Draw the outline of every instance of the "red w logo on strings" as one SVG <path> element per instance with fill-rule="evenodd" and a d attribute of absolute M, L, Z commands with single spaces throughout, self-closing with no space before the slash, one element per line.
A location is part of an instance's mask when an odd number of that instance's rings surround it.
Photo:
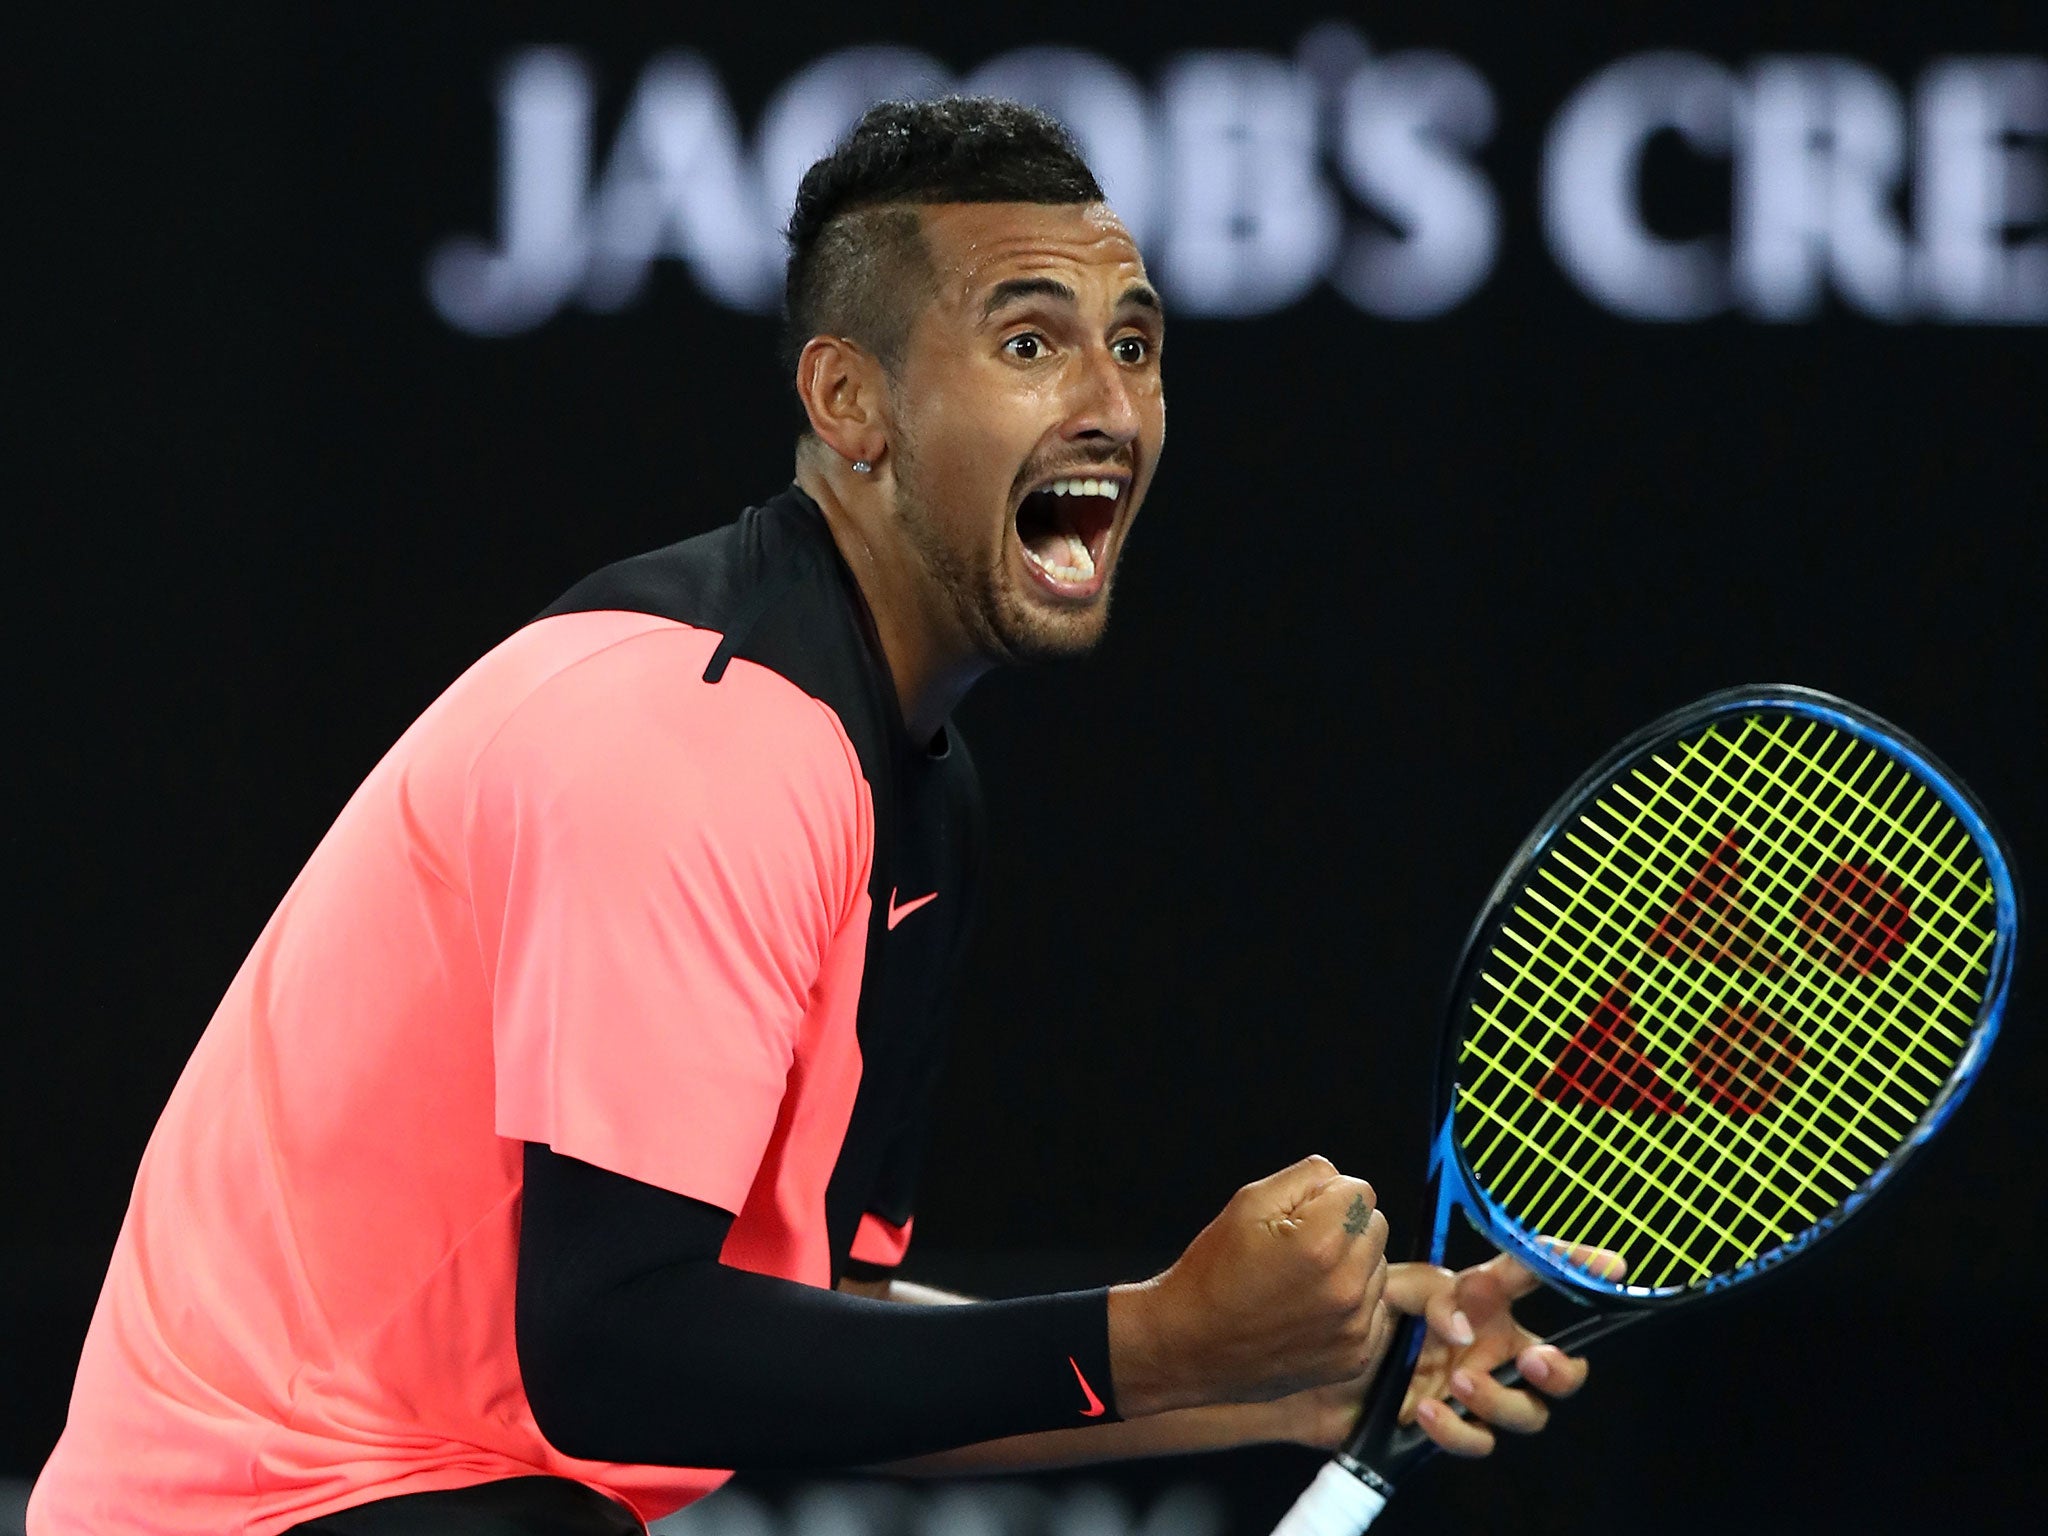
<path fill-rule="evenodd" d="M 1673 959 L 1696 958 L 1712 965 L 1749 970 L 1776 971 L 1782 965 L 1744 902 L 1739 848 L 1732 832 L 1712 849 L 1645 943 L 1649 950 Z"/>
<path fill-rule="evenodd" d="M 1585 1106 L 1628 1113 L 1666 1114 L 1683 1112 L 1683 1104 L 1642 1049 L 1632 1006 L 1633 977 L 1624 971 L 1558 1054 L 1550 1070 L 1534 1089 L 1538 1096 L 1570 1106 Z"/>
<path fill-rule="evenodd" d="M 1536 1096 L 1564 1105 L 1643 1115 L 1684 1114 L 1687 1101 L 1646 1053 L 1635 1008 L 1636 978 L 1624 969 L 1569 1038 L 1535 1088 Z M 1645 941 L 1645 950 L 1669 959 L 1700 962 L 1725 972 L 1776 973 L 1790 963 L 1749 909 L 1745 896 L 1740 846 L 1731 832 L 1711 849 Z M 1802 949 L 1840 975 L 1875 975 L 1903 954 L 1912 916 L 1897 876 L 1879 867 L 1843 861 L 1824 871 L 1807 887 L 1794 914 Z M 1722 1007 L 1693 1038 L 1682 1061 L 1697 1091 L 1724 1113 L 1753 1116 L 1785 1098 L 1796 1086 L 1806 1052 L 1795 1030 L 1751 1003 L 1735 1002 Z"/>

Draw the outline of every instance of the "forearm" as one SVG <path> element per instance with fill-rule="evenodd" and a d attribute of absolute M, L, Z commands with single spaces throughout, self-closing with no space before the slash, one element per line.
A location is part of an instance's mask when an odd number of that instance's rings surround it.
<path fill-rule="evenodd" d="M 1289 1440 L 1297 1431 L 1284 1403 L 1214 1404 L 1170 1410 L 1124 1421 L 1012 1436 L 891 1463 L 879 1469 L 896 1475 L 945 1476 L 1038 1471 L 1116 1461 L 1205 1452 Z M 958 1305 L 974 1298 L 895 1278 L 879 1280 L 841 1280 L 841 1290 L 875 1299 L 914 1305 Z M 1111 1292 L 1112 1309 L 1123 1299 Z"/>
<path fill-rule="evenodd" d="M 1102 1462 L 1215 1451 L 1288 1439 L 1280 1413 L 1270 1404 L 1231 1404 L 1174 1410 L 1124 1422 L 1007 1437 L 886 1465 L 878 1470 L 908 1476 L 946 1476 L 1068 1468 Z"/>
<path fill-rule="evenodd" d="M 542 1328 L 521 1330 L 521 1366 L 537 1421 L 556 1448 L 580 1458 L 717 1467 L 791 1469 L 855 1465 L 952 1446 L 1011 1430 L 1075 1421 L 1089 1408 L 1068 1356 L 1102 1358 L 1100 1293 L 940 1308 L 891 1307 L 718 1266 L 714 1261 L 655 1273 Z"/>
<path fill-rule="evenodd" d="M 1184 1362 L 1174 1360 L 1172 1347 L 1162 1340 L 1155 1315 L 1156 1285 L 1149 1282 L 1111 1287 L 1106 1295 L 1109 1363 L 1117 1417 L 1126 1420 L 1174 1418 L 1191 1409 L 1224 1409 L 1196 1385 Z M 917 1306 L 954 1306 L 977 1299 L 892 1277 L 871 1279 L 841 1278 L 839 1291 L 872 1300 Z M 1226 1434 L 1223 1424 L 1238 1421 L 1227 1414 L 1209 1429 L 1211 1416 L 1188 1420 L 1188 1427 L 1164 1431 L 1159 1450 L 1102 1451 L 1082 1454 L 1081 1460 L 1102 1460 L 1124 1455 L 1169 1454 L 1177 1450 L 1201 1450 L 1244 1441 L 1205 1441 L 1201 1444 L 1178 1445 L 1175 1436 Z M 1110 1426 L 1097 1424 L 1077 1427 L 1084 1432 Z"/>
<path fill-rule="evenodd" d="M 731 1217 L 710 1207 L 529 1146 L 516 1313 L 520 1368 L 535 1421 L 556 1449 L 578 1458 L 663 1465 L 795 1469 L 869 1464 L 1114 1415 L 1087 1382 L 1110 1394 L 1106 1307 L 1102 1291 L 961 1306 L 895 1306 L 731 1268 L 716 1258 Z"/>

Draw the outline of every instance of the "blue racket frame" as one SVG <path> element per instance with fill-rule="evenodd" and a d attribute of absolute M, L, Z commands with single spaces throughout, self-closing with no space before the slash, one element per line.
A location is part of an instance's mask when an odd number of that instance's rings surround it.
<path fill-rule="evenodd" d="M 1447 1006 L 1447 1018 L 1458 1019 L 1508 900 L 1534 865 L 1630 760 L 1658 741 L 1694 731 L 1714 720 L 1760 708 L 1793 714 L 1842 730 L 1896 758 L 1910 768 L 1963 824 L 1983 854 L 1995 901 L 1995 935 L 1978 1025 L 1949 1079 L 1897 1150 L 1826 1216 L 1732 1272 L 1695 1287 L 1646 1288 L 1604 1279 L 1571 1263 L 1498 1205 L 1479 1184 L 1454 1137 L 1454 1084 L 1463 1029 L 1447 1029 L 1434 1092 L 1441 1116 L 1432 1142 L 1429 1172 L 1438 1190 L 1430 1243 L 1431 1261 L 1442 1264 L 1457 1208 L 1480 1234 L 1573 1300 L 1613 1308 L 1662 1307 L 1704 1299 L 1766 1274 L 1861 1208 L 1952 1115 L 1980 1071 L 2000 1029 L 2016 964 L 2022 897 L 2003 841 L 1969 789 L 1921 744 L 1882 718 L 1820 690 L 1780 684 L 1732 688 L 1701 699 L 1637 731 L 1583 776 L 1552 807 L 1506 867 L 1466 940 Z M 1624 1311 L 1582 1322 L 1553 1341 L 1569 1347 L 1605 1333 L 1629 1318 Z"/>
<path fill-rule="evenodd" d="M 1591 1310 L 1547 1341 L 1569 1352 L 1650 1315 L 1712 1298 L 1769 1274 L 1863 1207 L 1952 1115 L 1981 1070 L 2002 1024 L 2016 966 L 2022 902 L 2010 855 L 1983 808 L 1963 783 L 1912 737 L 1874 714 L 1824 692 L 1794 685 L 1751 685 L 1711 694 L 1637 731 L 1587 772 L 1554 804 L 1506 867 L 1466 939 L 1448 998 L 1435 1087 L 1438 1115 L 1429 1158 L 1436 1199 L 1428 1252 L 1441 1265 L 1457 1209 L 1485 1239 L 1522 1262 L 1552 1289 Z M 1605 1279 L 1571 1263 L 1491 1200 L 1465 1161 L 1455 1135 L 1455 1085 L 1466 1004 L 1507 900 L 1594 796 L 1643 750 L 1724 717 L 1756 708 L 1795 714 L 1838 728 L 1906 763 L 1961 821 L 1983 853 L 1996 904 L 1994 940 L 1977 1027 L 1951 1075 L 1897 1149 L 1828 1215 L 1737 1269 L 1698 1286 L 1654 1289 Z M 1404 1316 L 1351 1440 L 1283 1523 L 1283 1530 L 1327 1533 L 1343 1523 L 1362 1530 L 1406 1473 L 1433 1455 L 1437 1447 L 1416 1424 L 1399 1425 L 1397 1413 L 1425 1338 L 1422 1319 Z M 1352 1484 L 1339 1476 L 1336 1495 L 1324 1484 L 1338 1467 L 1371 1493 L 1343 1494 Z M 1521 1376 L 1512 1361 L 1492 1373 L 1503 1385 L 1518 1385 Z"/>

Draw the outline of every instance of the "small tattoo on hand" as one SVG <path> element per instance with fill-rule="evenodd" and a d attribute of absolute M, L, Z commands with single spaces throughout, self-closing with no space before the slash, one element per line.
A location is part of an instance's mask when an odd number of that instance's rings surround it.
<path fill-rule="evenodd" d="M 1362 1195 L 1355 1194 L 1344 1218 L 1343 1225 L 1346 1232 L 1355 1236 L 1364 1234 L 1369 1225 L 1372 1214 L 1372 1207 L 1367 1203 Z"/>

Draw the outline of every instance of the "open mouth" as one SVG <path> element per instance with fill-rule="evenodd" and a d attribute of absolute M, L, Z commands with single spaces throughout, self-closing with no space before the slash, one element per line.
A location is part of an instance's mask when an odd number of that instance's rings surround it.
<path fill-rule="evenodd" d="M 1045 482 L 1025 495 L 1016 513 L 1016 528 L 1027 566 L 1041 583 L 1064 597 L 1089 597 L 1100 589 L 1106 548 L 1121 499 L 1130 491 L 1128 481 L 1120 476 L 1065 476 Z"/>

